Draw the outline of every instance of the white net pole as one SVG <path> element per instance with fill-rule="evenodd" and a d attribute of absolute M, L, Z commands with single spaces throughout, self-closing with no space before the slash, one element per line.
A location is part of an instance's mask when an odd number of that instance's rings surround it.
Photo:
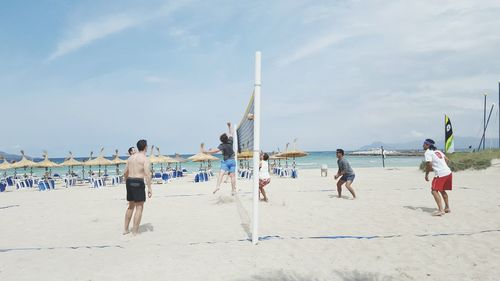
<path fill-rule="evenodd" d="M 238 189 L 239 165 L 238 162 L 238 139 L 237 128 L 233 126 L 233 132 L 231 132 L 233 135 L 233 149 L 235 152 L 235 163 L 236 161 L 235 173 L 236 185 Z"/>
<path fill-rule="evenodd" d="M 259 173 L 260 151 L 260 133 L 261 111 L 260 105 L 261 89 L 261 52 L 256 52 L 255 57 L 255 74 L 254 97 L 254 138 L 253 145 L 254 143 L 253 154 L 253 178 L 254 182 L 253 191 L 253 202 L 252 243 L 257 245 L 258 241 L 258 218 L 259 196 Z"/>

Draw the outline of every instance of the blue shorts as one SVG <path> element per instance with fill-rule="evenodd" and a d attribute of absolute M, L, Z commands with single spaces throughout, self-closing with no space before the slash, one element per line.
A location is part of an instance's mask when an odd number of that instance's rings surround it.
<path fill-rule="evenodd" d="M 231 173 L 235 173 L 236 163 L 237 162 L 233 159 L 227 159 L 229 160 L 225 160 L 221 161 L 221 170 Z"/>
<path fill-rule="evenodd" d="M 344 175 L 339 179 L 342 181 L 348 182 L 347 181 L 353 182 L 355 177 L 355 174 L 350 174 L 352 175 Z"/>

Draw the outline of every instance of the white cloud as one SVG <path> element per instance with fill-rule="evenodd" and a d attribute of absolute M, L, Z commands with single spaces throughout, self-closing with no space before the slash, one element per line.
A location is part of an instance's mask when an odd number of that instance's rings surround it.
<path fill-rule="evenodd" d="M 277 63 L 278 66 L 285 66 L 292 63 L 303 59 L 313 55 L 320 52 L 329 47 L 335 44 L 339 43 L 354 35 L 332 33 L 322 36 L 316 38 L 304 45 L 300 47 L 290 54 L 284 57 L 279 59 Z"/>
<path fill-rule="evenodd" d="M 104 19 L 86 23 L 83 24 L 70 33 L 68 37 L 58 43 L 56 50 L 48 58 L 49 61 L 75 51 L 84 46 L 94 41 L 135 26 L 143 22 L 141 19 L 125 15 L 113 15 Z"/>
<path fill-rule="evenodd" d="M 140 25 L 157 18 L 167 16 L 187 3 L 186 1 L 177 1 L 172 4 L 166 5 L 154 11 L 149 11 L 143 14 L 127 13 L 109 15 L 105 17 L 87 22 L 85 22 L 71 29 L 65 38 L 58 42 L 56 50 L 48 57 L 48 61 L 50 61 L 57 58 L 76 51 L 82 47 L 92 43 L 97 40 L 107 37 L 111 35 Z"/>

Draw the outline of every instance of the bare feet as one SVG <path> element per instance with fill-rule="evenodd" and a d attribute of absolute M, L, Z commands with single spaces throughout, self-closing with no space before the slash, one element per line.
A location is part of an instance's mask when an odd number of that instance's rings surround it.
<path fill-rule="evenodd" d="M 234 189 L 232 189 L 231 194 L 232 196 L 236 195 L 236 190 Z"/>
<path fill-rule="evenodd" d="M 449 208 L 445 208 L 444 211 L 446 213 L 450 213 L 451 211 Z"/>
<path fill-rule="evenodd" d="M 123 235 L 126 235 L 130 233 L 131 232 L 127 229 L 128 230 L 124 230 Z"/>
<path fill-rule="evenodd" d="M 433 211 L 432 216 L 442 216 L 446 213 L 440 210 L 439 210 L 434 212 Z"/>

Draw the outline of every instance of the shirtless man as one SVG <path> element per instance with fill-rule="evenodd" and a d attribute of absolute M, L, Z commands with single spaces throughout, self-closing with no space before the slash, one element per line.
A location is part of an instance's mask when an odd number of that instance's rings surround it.
<path fill-rule="evenodd" d="M 124 173 L 124 178 L 126 182 L 127 200 L 129 203 L 128 207 L 126 211 L 124 229 L 124 235 L 129 233 L 129 225 L 135 208 L 135 212 L 132 231 L 132 235 L 137 235 L 142 216 L 143 206 L 146 199 L 145 192 L 145 183 L 147 184 L 148 190 L 148 198 L 152 197 L 151 181 L 152 181 L 149 157 L 146 156 L 147 146 L 147 140 L 139 140 L 137 143 L 138 153 L 131 155 L 127 161 Z"/>

